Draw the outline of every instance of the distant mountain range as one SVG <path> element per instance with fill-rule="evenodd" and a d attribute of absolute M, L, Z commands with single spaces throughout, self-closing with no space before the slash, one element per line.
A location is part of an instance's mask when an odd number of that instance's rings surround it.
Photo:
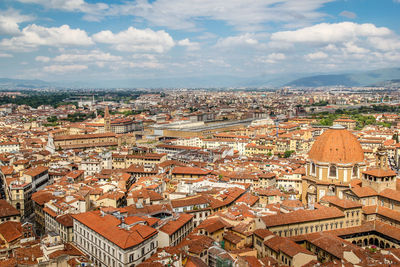
<path fill-rule="evenodd" d="M 0 78 L 0 88 L 35 88 L 46 87 L 51 86 L 51 83 L 40 80 L 30 80 L 18 79 Z"/>
<path fill-rule="evenodd" d="M 354 73 L 336 74 L 310 76 L 297 79 L 285 84 L 285 86 L 306 87 L 333 86 L 339 85 L 346 86 L 375 86 L 393 84 L 393 81 L 398 81 L 400 78 L 400 68 L 387 68 L 385 69 L 381 69 L 363 72 Z"/>
<path fill-rule="evenodd" d="M 284 86 L 301 87 L 342 86 L 354 87 L 355 86 L 396 86 L 400 85 L 400 68 L 387 68 L 361 72 L 356 72 L 329 74 L 308 75 L 303 73 L 267 74 L 254 77 L 241 77 L 225 75 L 204 76 L 188 77 L 141 79 L 107 80 L 96 80 L 57 82 L 50 82 L 39 80 L 31 80 L 0 78 L 0 89 L 13 89 L 17 88 L 22 89 L 47 87 L 60 88 L 227 88 L 231 87 L 238 88 L 252 88 L 263 87 L 276 88 Z"/>

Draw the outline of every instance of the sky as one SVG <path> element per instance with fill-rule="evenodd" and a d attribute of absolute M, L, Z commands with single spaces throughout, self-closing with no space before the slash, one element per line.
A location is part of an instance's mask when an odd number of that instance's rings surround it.
<path fill-rule="evenodd" d="M 0 77 L 23 79 L 39 79 L 47 81 L 65 81 L 143 79 L 228 76 L 237 77 L 249 77 L 281 75 L 291 73 L 335 73 L 367 70 L 390 67 L 400 67 L 400 0 L 183 0 L 38 0 L 0 0 Z"/>

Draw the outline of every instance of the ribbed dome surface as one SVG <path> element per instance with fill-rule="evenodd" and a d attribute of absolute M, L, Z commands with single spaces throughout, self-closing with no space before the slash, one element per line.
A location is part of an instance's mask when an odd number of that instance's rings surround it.
<path fill-rule="evenodd" d="M 322 135 L 317 138 L 308 154 L 310 159 L 315 162 L 343 163 L 354 163 L 363 162 L 364 158 L 363 150 L 359 142 L 355 136 L 347 130 L 342 127 L 333 126 L 329 129 L 325 131 Z"/>

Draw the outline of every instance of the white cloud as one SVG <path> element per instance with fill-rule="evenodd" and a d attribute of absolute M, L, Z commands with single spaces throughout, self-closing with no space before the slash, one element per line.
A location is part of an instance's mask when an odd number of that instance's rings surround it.
<path fill-rule="evenodd" d="M 74 64 L 72 65 L 52 65 L 44 67 L 43 69 L 45 72 L 56 73 L 62 73 L 80 71 L 84 70 L 88 68 L 88 66 L 84 65 Z"/>
<path fill-rule="evenodd" d="M 172 38 L 169 34 L 162 30 L 158 31 L 154 31 L 148 28 L 143 30 L 137 29 L 133 27 L 129 27 L 128 29 L 115 34 L 108 30 L 97 33 L 92 36 L 95 41 L 101 43 L 111 44 L 114 49 L 121 51 L 135 52 L 140 51 L 151 51 L 161 53 L 165 52 L 172 48 L 175 44 Z"/>
<path fill-rule="evenodd" d="M 272 64 L 282 60 L 286 59 L 286 55 L 282 53 L 272 53 L 268 55 L 263 57 L 257 58 L 256 61 L 264 63 L 270 63 Z"/>
<path fill-rule="evenodd" d="M 119 61 L 122 60 L 122 56 L 117 56 L 97 50 L 92 50 L 92 51 L 84 53 L 76 53 L 62 54 L 58 56 L 56 56 L 53 60 L 56 62 L 96 62 L 100 61 L 105 62 Z"/>
<path fill-rule="evenodd" d="M 352 42 L 347 42 L 343 45 L 345 46 L 345 51 L 351 53 L 361 54 L 368 53 L 369 51 L 368 49 L 358 46 Z"/>
<path fill-rule="evenodd" d="M 181 40 L 176 43 L 180 46 L 188 47 L 187 48 L 187 50 L 192 51 L 201 49 L 200 48 L 200 44 L 197 42 L 192 42 L 187 38 L 182 40 Z"/>
<path fill-rule="evenodd" d="M 0 58 L 9 58 L 13 57 L 13 55 L 5 53 L 0 53 Z"/>
<path fill-rule="evenodd" d="M 197 22 L 203 19 L 209 19 L 223 22 L 242 31 L 253 31 L 262 29 L 264 24 L 270 22 L 277 23 L 281 23 L 293 25 L 306 24 L 320 19 L 326 15 L 318 10 L 326 3 L 334 0 L 265 0 L 263 1 L 257 0 L 155 0 L 121 1 L 123 4 L 106 4 L 112 1 L 103 0 L 103 3 L 90 4 L 83 0 L 17 0 L 24 3 L 33 3 L 42 5 L 47 8 L 50 8 L 73 12 L 81 12 L 85 13 L 84 19 L 93 20 L 98 20 L 106 16 L 113 16 L 130 15 L 146 19 L 149 22 L 154 25 L 167 27 L 173 29 L 195 29 L 198 27 Z"/>
<path fill-rule="evenodd" d="M 343 11 L 338 15 L 351 19 L 355 19 L 357 16 L 355 13 L 350 11 L 345 10 Z"/>
<path fill-rule="evenodd" d="M 13 9 L 9 9 L 4 11 L 0 11 L 0 34 L 14 35 L 18 35 L 20 33 L 19 26 L 20 23 L 32 20 L 33 19 L 31 16 L 23 15 L 20 14 L 19 11 Z"/>
<path fill-rule="evenodd" d="M 43 56 L 39 56 L 35 57 L 35 60 L 41 62 L 49 62 L 51 59 L 49 57 Z"/>
<path fill-rule="evenodd" d="M 184 0 L 159 0 L 150 2 L 149 0 L 143 0 L 122 5 L 113 5 L 111 9 L 115 14 L 128 14 L 142 17 L 146 19 L 154 25 L 164 26 L 175 29 L 192 29 L 197 28 L 196 22 L 201 18 L 221 21 L 242 31 L 254 31 L 262 29 L 264 24 L 269 22 L 280 23 L 296 23 L 313 21 L 326 15 L 316 10 L 332 0 L 270 0 L 266 1 L 254 0 L 194 0 L 190 1 Z"/>
<path fill-rule="evenodd" d="M 400 39 L 395 37 L 388 38 L 374 37 L 370 37 L 369 39 L 368 37 L 368 42 L 374 47 L 380 50 L 387 51 L 400 49 Z"/>
<path fill-rule="evenodd" d="M 232 36 L 224 38 L 219 39 L 216 44 L 215 46 L 218 47 L 224 48 L 236 46 L 254 46 L 260 44 L 254 35 L 255 34 L 246 33 L 241 35 L 236 36 Z"/>
<path fill-rule="evenodd" d="M 110 69 L 115 70 L 113 71 L 118 71 L 122 69 L 128 68 L 147 69 L 160 69 L 164 67 L 160 62 L 156 61 L 132 61 L 134 62 L 128 61 L 122 61 L 115 65 L 110 65 Z"/>
<path fill-rule="evenodd" d="M 385 27 L 377 27 L 372 24 L 358 24 L 351 22 L 342 22 L 333 24 L 323 23 L 293 31 L 285 31 L 273 33 L 270 38 L 275 41 L 279 41 L 303 43 L 309 42 L 314 43 L 333 43 L 347 41 L 360 37 L 381 36 L 385 36 L 391 34 L 391 31 Z"/>
<path fill-rule="evenodd" d="M 319 51 L 314 53 L 310 53 L 306 55 L 305 56 L 306 60 L 315 60 L 324 59 L 328 58 L 328 54 L 325 53 L 321 51 Z"/>
<path fill-rule="evenodd" d="M 158 62 L 151 61 L 147 61 L 145 62 L 132 62 L 128 65 L 132 68 L 141 68 L 154 69 L 158 69 L 163 67 L 163 65 Z"/>
<path fill-rule="evenodd" d="M 86 14 L 84 18 L 91 21 L 98 21 L 101 17 L 104 11 L 106 11 L 109 7 L 109 5 L 102 3 L 96 3 L 94 4 L 88 3 L 83 0 L 18 0 L 19 2 L 26 3 L 35 4 L 39 4 L 49 9 L 57 9 L 65 11 L 76 12 L 82 12 Z"/>
<path fill-rule="evenodd" d="M 207 62 L 217 66 L 226 67 L 231 67 L 231 65 L 225 62 L 223 59 L 219 58 L 218 59 L 212 58 L 214 59 L 209 59 L 205 61 Z"/>
<path fill-rule="evenodd" d="M 34 49 L 40 46 L 84 46 L 93 44 L 93 42 L 84 30 L 76 29 L 72 29 L 67 25 L 63 25 L 59 27 L 53 27 L 47 28 L 33 24 L 28 26 L 23 29 L 20 36 L 17 36 L 10 39 L 4 39 L 0 42 L 0 46 L 6 49 L 12 50 L 23 51 L 29 51 Z"/>

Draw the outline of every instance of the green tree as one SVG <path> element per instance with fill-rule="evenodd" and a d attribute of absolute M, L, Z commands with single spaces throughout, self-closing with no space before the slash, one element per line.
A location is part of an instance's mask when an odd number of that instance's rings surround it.
<path fill-rule="evenodd" d="M 289 151 L 285 151 L 284 154 L 284 158 L 288 158 L 296 151 L 290 150 Z"/>
<path fill-rule="evenodd" d="M 47 117 L 47 121 L 51 123 L 57 122 L 58 121 L 57 116 L 49 116 L 51 117 Z"/>

